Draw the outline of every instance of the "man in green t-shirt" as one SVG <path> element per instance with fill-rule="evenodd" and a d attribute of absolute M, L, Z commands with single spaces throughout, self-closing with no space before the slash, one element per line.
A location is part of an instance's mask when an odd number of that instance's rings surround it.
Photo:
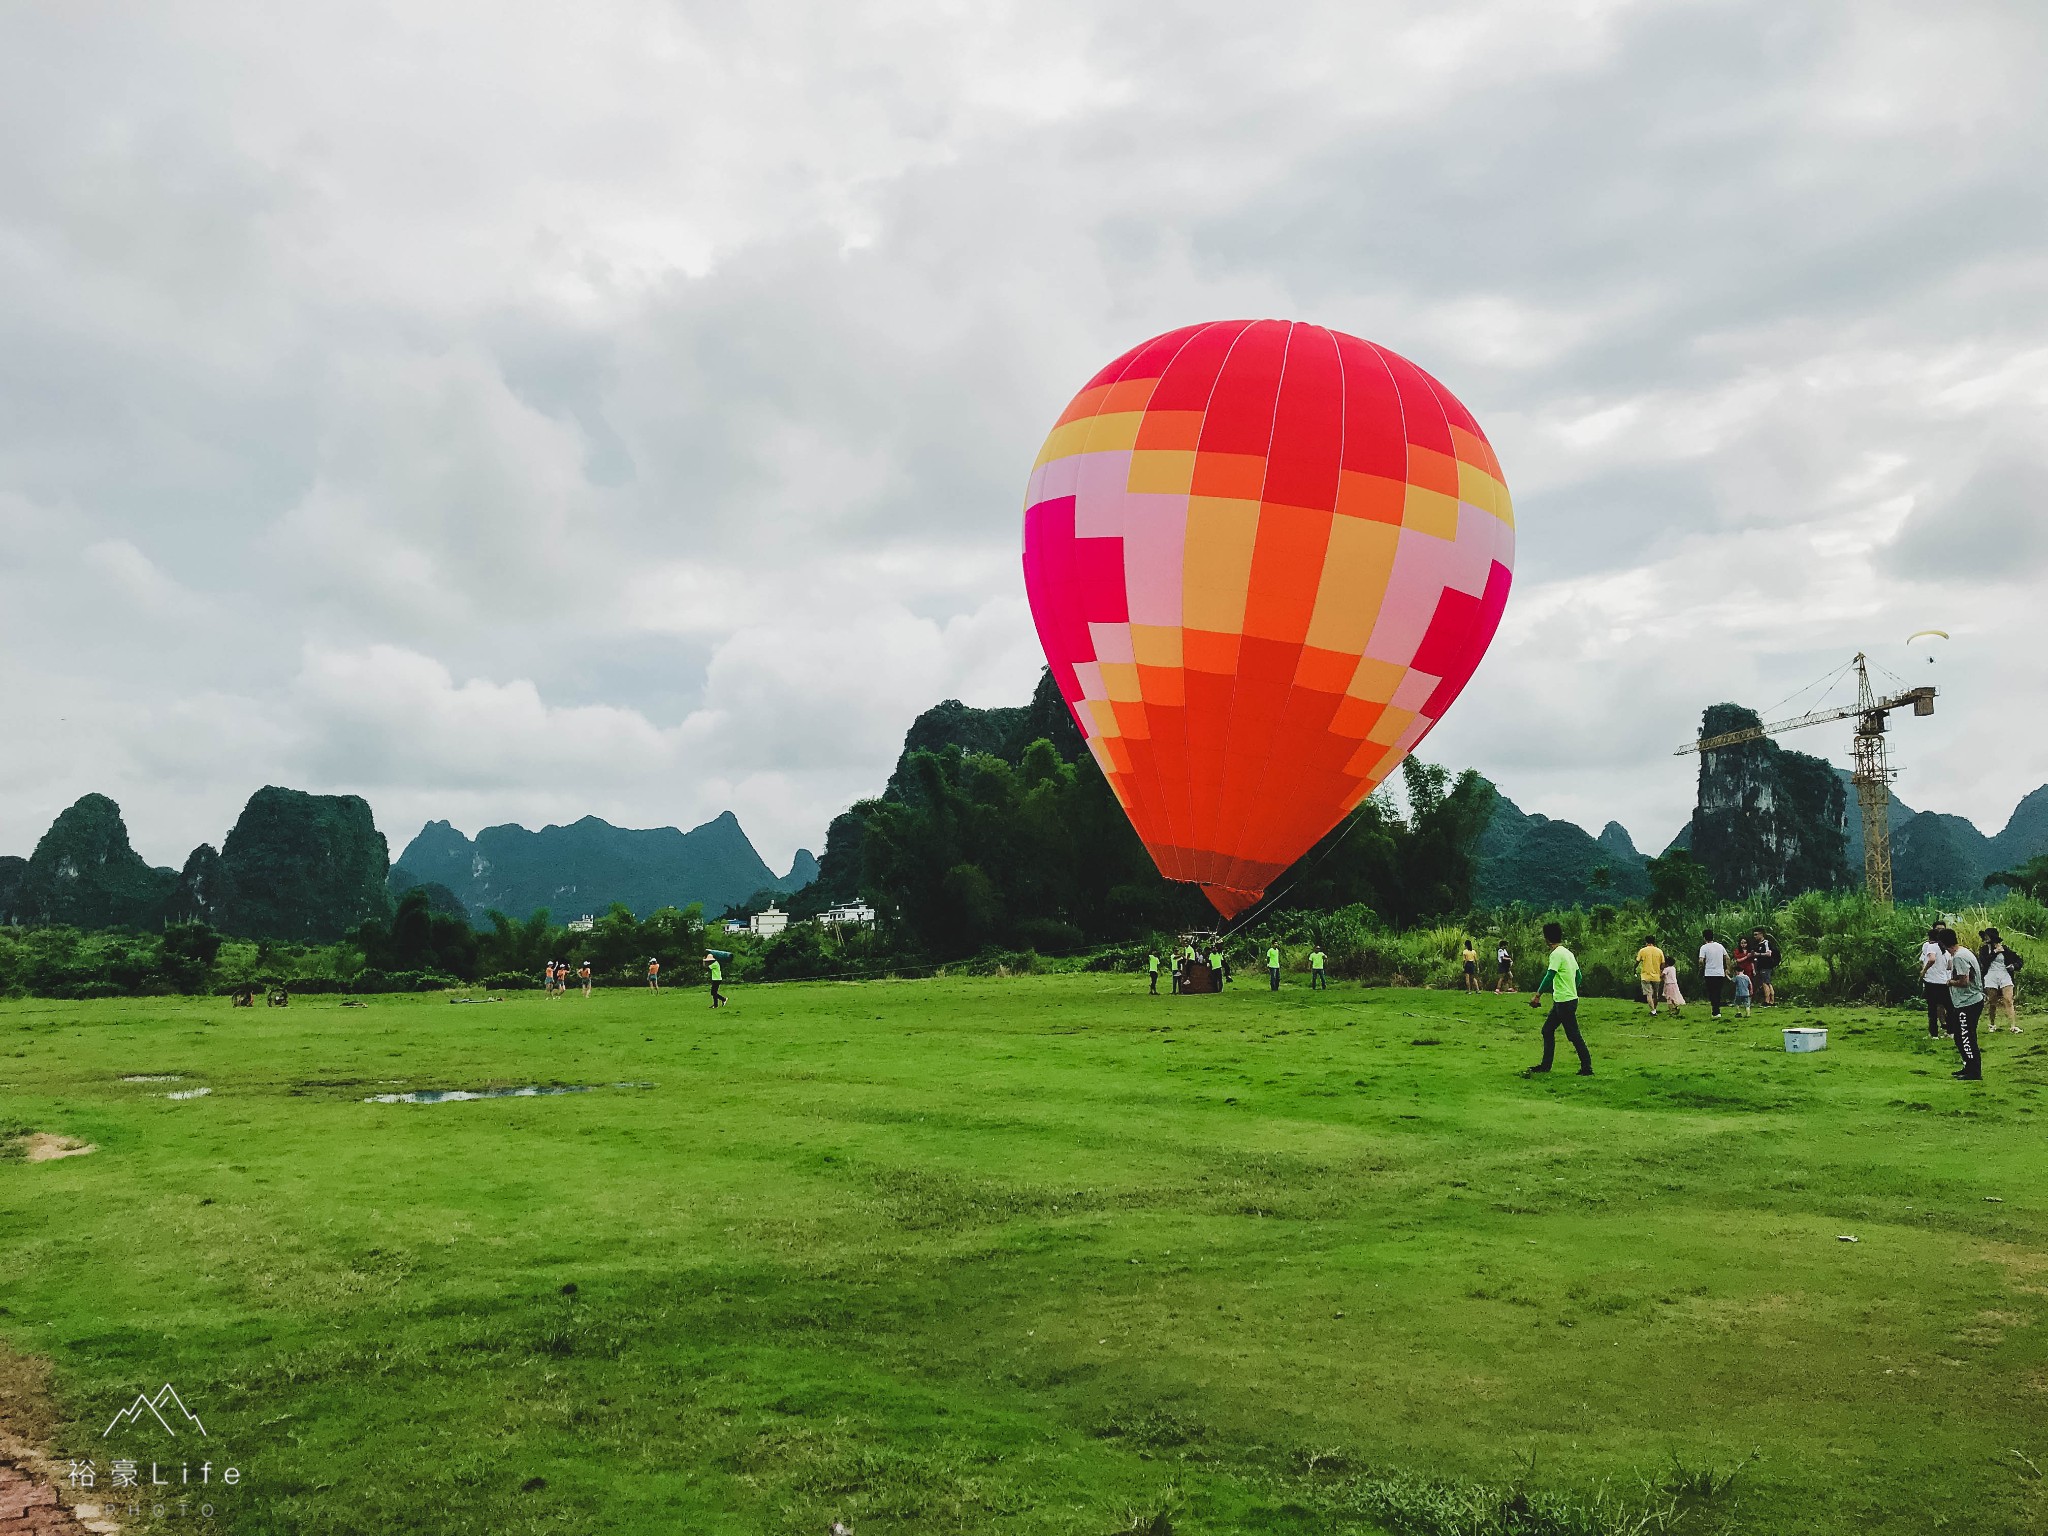
<path fill-rule="evenodd" d="M 709 982 L 711 1004 L 714 1009 L 723 1006 L 726 1001 L 722 994 L 723 969 L 722 964 L 715 954 L 707 951 L 704 962 Z"/>
<path fill-rule="evenodd" d="M 1563 944 L 1561 924 L 1551 922 L 1544 925 L 1543 936 L 1551 948 L 1545 973 L 1530 1001 L 1530 1008 L 1538 1006 L 1545 992 L 1551 993 L 1552 1005 L 1543 1028 L 1543 1057 L 1539 1065 L 1526 1069 L 1524 1076 L 1547 1072 L 1552 1069 L 1557 1031 L 1561 1027 L 1578 1054 L 1580 1065 L 1579 1076 L 1593 1076 L 1591 1058 L 1577 1023 L 1579 965 L 1573 953 Z"/>
<path fill-rule="evenodd" d="M 1311 975 L 1311 989 L 1327 989 L 1327 978 L 1326 971 L 1327 957 L 1319 946 L 1312 950 L 1309 960 Z"/>
<path fill-rule="evenodd" d="M 1281 971 L 1280 949 L 1276 946 L 1269 946 L 1266 959 L 1270 982 L 1270 990 L 1276 991 L 1280 989 Z"/>
<path fill-rule="evenodd" d="M 1147 967 L 1149 976 L 1149 995 L 1157 995 L 1161 964 L 1160 958 L 1156 952 L 1148 953 Z"/>
<path fill-rule="evenodd" d="M 1212 946 L 1208 954 L 1208 964 L 1213 976 L 1215 990 L 1221 990 L 1225 977 L 1223 957 L 1219 947 Z"/>

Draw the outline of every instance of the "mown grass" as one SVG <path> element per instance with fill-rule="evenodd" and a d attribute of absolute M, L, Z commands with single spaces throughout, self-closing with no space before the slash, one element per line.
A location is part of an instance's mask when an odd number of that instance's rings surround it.
<path fill-rule="evenodd" d="M 1993 1041 L 1985 1085 L 1957 1085 L 1913 1012 L 1844 1009 L 1651 1022 L 1618 1002 L 1586 1005 L 1599 1076 L 1523 1080 L 1537 1018 L 1516 999 L 1353 989 L 1151 999 L 1128 977 L 1087 975 L 744 989 L 715 1016 L 697 991 L 454 1007 L 434 996 L 238 1013 L 208 1000 L 0 1004 L 0 1121 L 97 1143 L 94 1156 L 0 1167 L 0 1341 L 53 1364 L 60 1449 L 107 1465 L 114 1450 L 242 1469 L 207 1520 L 163 1493 L 165 1529 L 252 1532 L 820 1532 L 835 1518 L 872 1532 L 1390 1532 L 1410 1536 L 1599 1536 L 1646 1531 L 2033 1532 L 2047 1516 L 2048 1276 L 2040 1106 L 2048 1033 Z M 113 1411 L 168 1379 L 207 1423 L 206 1442 L 99 1437 Z M 590 1093 L 427 1105 L 365 1104 L 377 1091 L 555 1082 L 602 1085 Z M 1820 1016 L 1834 1028 L 1829 1053 L 1785 1056 L 1775 1030 Z"/>

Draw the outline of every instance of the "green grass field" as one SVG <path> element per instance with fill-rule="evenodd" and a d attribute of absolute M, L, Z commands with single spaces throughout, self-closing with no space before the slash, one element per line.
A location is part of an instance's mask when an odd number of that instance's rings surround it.
<path fill-rule="evenodd" d="M 1984 1085 L 1963 1086 L 1909 1011 L 1788 1009 L 1713 1026 L 1702 1008 L 1652 1022 L 1618 1002 L 1585 1005 L 1599 1076 L 1525 1080 L 1538 1018 L 1518 999 L 1349 988 L 1148 999 L 1141 978 L 1085 976 L 745 988 L 716 1016 L 699 990 L 459 1007 L 432 995 L 235 1012 L 221 1000 L 0 1004 L 0 1127 L 69 1134 L 101 1150 L 56 1162 L 0 1161 L 0 1343 L 48 1362 L 58 1447 L 106 1466 L 117 1445 L 242 1471 L 239 1488 L 211 1487 L 212 1520 L 167 1501 L 163 1529 L 251 1532 L 824 1532 L 1165 1532 L 2040 1532 L 2048 1507 L 2048 1157 L 2042 1149 L 2048 1030 L 1992 1041 Z M 169 1380 L 209 1435 L 100 1437 L 116 1410 Z M 552 1083 L 604 1085 L 589 1093 L 424 1105 L 364 1103 L 376 1092 Z M 1823 1016 L 1833 1049 L 1788 1057 L 1776 1030 Z"/>

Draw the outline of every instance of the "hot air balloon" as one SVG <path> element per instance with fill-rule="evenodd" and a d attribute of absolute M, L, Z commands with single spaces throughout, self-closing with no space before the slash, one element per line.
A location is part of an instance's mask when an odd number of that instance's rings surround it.
<path fill-rule="evenodd" d="M 1049 434 L 1028 483 L 1023 562 L 1029 603 L 1053 675 L 1092 753 L 1163 876 L 1199 884 L 1226 919 L 1257 903 L 1275 879 L 1390 775 L 1458 697 L 1494 636 L 1510 589 L 1514 536 L 1511 505 L 1498 462 L 1477 422 L 1446 388 L 1400 355 L 1317 325 L 1264 319 L 1194 325 L 1151 339 L 1110 363 L 1075 396 Z"/>

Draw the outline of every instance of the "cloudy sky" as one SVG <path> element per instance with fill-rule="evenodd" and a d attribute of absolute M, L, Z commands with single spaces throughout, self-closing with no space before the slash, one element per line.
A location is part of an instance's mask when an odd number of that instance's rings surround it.
<path fill-rule="evenodd" d="M 2037 4 L 1721 3 L 939 4 L 300 4 L 17 5 L 0 14 L 0 636 L 9 687 L 0 737 L 0 852 L 26 853 L 57 811 L 88 789 L 115 795 L 148 857 L 176 864 L 264 782 L 366 795 L 396 850 L 425 820 L 692 824 L 731 807 L 778 868 L 848 800 L 879 788 L 911 716 L 939 698 L 1021 703 L 1040 665 L 1018 575 L 1021 494 L 1038 442 L 1073 390 L 1122 348 L 1187 321 L 1258 314 L 1310 319 L 1391 345 L 1443 378 L 1488 428 L 1518 502 L 1518 583 L 1495 649 L 1424 755 L 1485 770 L 1522 806 L 1664 843 L 1690 809 L 1692 765 L 1669 755 L 1714 699 L 1769 706 L 1864 648 L 1896 672 L 1940 673 L 1941 712 L 1899 728 L 1902 797 L 1996 826 L 2048 772 L 2048 518 L 2048 212 L 2048 12 Z M 1904 637 L 1931 624 L 1953 633 L 1939 666 L 1909 657 Z M 1797 740 L 1846 762 L 1845 727 Z"/>

